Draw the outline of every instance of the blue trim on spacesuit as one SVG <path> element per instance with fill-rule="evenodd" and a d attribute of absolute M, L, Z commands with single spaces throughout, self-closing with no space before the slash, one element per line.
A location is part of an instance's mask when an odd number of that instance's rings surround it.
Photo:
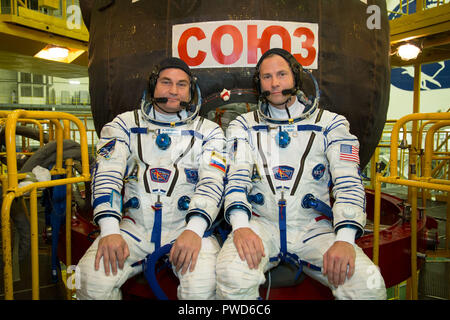
<path fill-rule="evenodd" d="M 195 137 L 201 140 L 205 139 L 204 138 L 204 136 L 200 133 L 194 130 L 181 130 L 181 134 L 184 135 L 190 135 Z"/>
<path fill-rule="evenodd" d="M 346 119 L 341 119 L 337 121 L 330 124 L 324 131 L 324 135 L 326 135 L 333 130 L 342 125 L 345 125 Z M 336 115 L 335 118 L 337 117 Z M 333 120 L 334 122 L 334 119 Z"/>
<path fill-rule="evenodd" d="M 252 125 L 251 130 L 255 131 L 259 131 L 264 130 L 266 131 L 270 129 L 270 127 L 266 125 L 256 125 L 258 126 L 253 126 Z"/>
<path fill-rule="evenodd" d="M 191 208 L 193 209 L 189 209 L 189 211 L 185 218 L 186 223 L 188 223 L 191 217 L 195 216 L 199 216 L 204 218 L 207 222 L 207 226 L 206 230 L 211 227 L 212 221 L 210 216 L 205 210 L 198 208 Z"/>
<path fill-rule="evenodd" d="M 305 108 L 301 116 L 291 119 L 284 120 L 278 119 L 273 119 L 267 116 L 262 110 L 263 106 L 262 104 L 259 106 L 258 110 L 267 122 L 275 124 L 292 124 L 300 121 L 305 119 L 306 117 L 311 115 L 318 109 L 317 107 L 319 96 L 319 92 L 320 91 L 316 90 L 316 98 L 314 102 L 312 105 L 301 99 L 297 99 L 299 102 L 305 105 Z M 266 109 L 265 110 L 267 114 L 268 107 L 268 103 L 265 104 Z M 297 98 L 299 97 L 298 95 Z"/>
<path fill-rule="evenodd" d="M 161 122 L 153 119 L 149 117 L 146 117 L 146 120 L 153 124 L 160 126 L 169 127 L 176 127 L 187 124 L 188 121 L 193 121 L 197 118 L 198 114 L 199 113 L 195 113 L 192 117 L 193 118 L 189 118 L 189 117 L 179 121 L 170 123 L 165 122 Z"/>
<path fill-rule="evenodd" d="M 197 184 L 197 190 L 200 186 L 200 188 L 204 188 L 205 187 L 211 190 L 216 194 L 217 194 L 219 198 L 219 203 L 222 196 L 222 192 L 220 192 L 216 190 L 214 190 L 214 188 L 209 185 L 205 184 L 201 184 L 199 187 Z M 206 192 L 204 189 L 203 192 Z"/>
<path fill-rule="evenodd" d="M 352 220 L 343 220 L 336 224 L 334 228 L 335 233 L 337 233 L 338 230 L 342 228 L 349 228 L 356 229 L 357 231 L 355 238 L 356 239 L 360 238 L 364 233 L 364 229 L 363 226 L 356 222 Z"/>
<path fill-rule="evenodd" d="M 197 187 L 196 192 L 196 194 L 208 197 L 209 198 L 216 202 L 217 202 L 217 199 L 215 198 L 206 191 L 207 190 L 202 190 Z M 220 204 L 220 198 L 217 206 L 218 208 Z"/>
<path fill-rule="evenodd" d="M 328 149 L 333 143 L 340 142 L 358 142 L 358 139 L 336 139 L 338 140 L 334 140 L 330 142 L 328 142 L 327 147 Z"/>
<path fill-rule="evenodd" d="M 300 131 L 316 131 L 320 132 L 324 129 L 320 126 L 316 125 L 297 125 L 297 130 Z"/>
<path fill-rule="evenodd" d="M 246 193 L 245 188 L 242 187 L 242 189 L 240 189 L 236 187 L 233 188 L 229 190 L 225 193 L 225 196 L 229 195 L 231 193 L 235 192 Z"/>
<path fill-rule="evenodd" d="M 229 205 L 225 212 L 224 216 L 226 221 L 226 222 L 230 224 L 230 214 L 232 210 L 236 209 L 245 211 L 248 216 L 248 217 L 250 221 L 251 215 L 251 211 L 244 202 L 240 201 L 235 201 L 237 202 L 233 202 L 233 204 Z"/>
<path fill-rule="evenodd" d="M 97 188 L 104 185 L 108 185 L 115 184 L 120 189 L 122 187 L 122 183 L 108 179 L 102 179 L 105 180 L 100 182 L 102 183 L 97 182 L 95 183 L 95 187 Z M 105 188 L 107 189 L 112 190 L 113 188 Z M 104 187 L 100 189 L 104 189 L 105 187 Z"/>
<path fill-rule="evenodd" d="M 106 124 L 105 124 L 103 128 L 107 128 L 110 127 L 114 129 L 118 129 L 112 124 L 117 124 L 124 133 L 129 137 L 130 137 L 130 132 L 128 131 L 119 124 L 120 123 L 115 122 L 111 122 Z M 106 137 L 102 137 L 102 140 L 107 140 L 111 138 Z M 113 138 L 115 138 L 114 136 Z"/>
<path fill-rule="evenodd" d="M 132 133 L 139 134 L 147 134 L 148 132 L 148 128 L 144 127 L 134 127 L 130 129 Z"/>
<path fill-rule="evenodd" d="M 110 202 L 110 198 L 111 198 L 110 194 L 103 196 L 101 196 L 97 198 L 93 201 L 93 209 L 94 209 L 99 205 L 105 203 Z"/>
<path fill-rule="evenodd" d="M 161 244 L 161 239 L 162 219 L 162 204 L 158 201 L 153 208 L 155 212 L 154 223 L 152 230 L 151 239 L 151 243 L 152 241 L 155 245 L 155 249 L 156 249 L 160 248 Z"/>
<path fill-rule="evenodd" d="M 316 234 L 308 238 L 303 240 L 302 242 L 305 243 L 310 240 L 316 237 L 321 235 L 335 233 L 331 231 L 329 232 L 324 232 Z"/>
<path fill-rule="evenodd" d="M 249 126 L 246 120 L 241 115 L 239 116 L 238 116 L 235 120 L 241 124 L 245 131 L 247 131 L 249 128 Z M 240 119 L 244 120 L 244 122 L 240 120 Z M 231 125 L 234 126 L 234 125 L 235 124 Z M 244 123 L 245 121 L 245 125 Z"/>
<path fill-rule="evenodd" d="M 130 232 L 123 229 L 121 229 L 119 230 L 125 233 L 131 237 L 138 242 L 141 242 L 141 240 L 134 235 L 130 233 Z"/>
<path fill-rule="evenodd" d="M 297 131 L 313 131 L 322 132 L 323 130 L 323 128 L 321 126 L 308 124 L 306 125 L 297 125 L 296 128 Z M 270 126 L 266 125 L 257 125 L 251 127 L 251 130 L 256 131 L 267 131 L 271 129 Z M 280 131 L 283 131 L 281 126 L 279 127 L 278 127 Z M 289 122 L 288 125 L 290 124 Z"/>
<path fill-rule="evenodd" d="M 283 256 L 287 254 L 287 238 L 286 229 L 287 231 L 286 222 L 287 219 L 286 214 L 286 200 L 284 199 L 280 199 L 278 203 L 279 209 L 279 220 L 280 240 L 280 249 L 281 253 Z"/>
<path fill-rule="evenodd" d="M 101 179 L 116 179 L 118 183 L 119 182 L 122 182 L 122 175 L 121 173 L 117 171 L 112 170 L 107 173 L 100 173 L 97 174 L 96 182 L 97 181 Z M 116 176 L 109 174 L 108 173 L 116 173 L 119 175 L 117 176 Z"/>
<path fill-rule="evenodd" d="M 113 217 L 117 219 L 120 223 L 121 219 L 121 215 L 116 212 L 112 210 L 103 210 L 105 211 L 98 212 L 93 219 L 95 224 L 98 225 L 98 221 L 103 218 L 109 217 Z"/>

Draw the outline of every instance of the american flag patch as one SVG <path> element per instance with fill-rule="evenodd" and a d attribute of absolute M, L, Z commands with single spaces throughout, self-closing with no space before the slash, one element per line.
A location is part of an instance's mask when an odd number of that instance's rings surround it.
<path fill-rule="evenodd" d="M 221 157 L 221 156 L 214 152 L 212 152 L 211 159 L 209 165 L 216 168 L 225 173 L 226 171 L 226 162 L 225 158 Z"/>
<path fill-rule="evenodd" d="M 360 163 L 359 156 L 359 149 L 353 145 L 341 144 L 340 147 L 340 160 L 353 161 L 359 164 Z"/>

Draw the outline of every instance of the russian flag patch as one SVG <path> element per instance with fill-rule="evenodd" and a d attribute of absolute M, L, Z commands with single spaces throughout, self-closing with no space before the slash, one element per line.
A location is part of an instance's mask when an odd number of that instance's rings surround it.
<path fill-rule="evenodd" d="M 226 160 L 215 152 L 212 152 L 211 157 L 211 159 L 209 165 L 213 167 L 218 169 L 224 173 L 226 172 Z"/>
<path fill-rule="evenodd" d="M 360 163 L 359 156 L 359 149 L 353 145 L 341 144 L 340 147 L 340 160 L 352 161 L 357 163 L 359 164 Z"/>

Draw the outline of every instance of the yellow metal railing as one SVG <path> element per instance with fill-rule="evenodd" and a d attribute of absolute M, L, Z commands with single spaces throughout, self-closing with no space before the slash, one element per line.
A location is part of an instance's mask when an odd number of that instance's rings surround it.
<path fill-rule="evenodd" d="M 375 165 L 379 160 L 381 155 L 388 159 L 390 151 L 391 133 L 396 120 L 386 120 L 386 122 L 380 140 L 370 161 L 370 188 L 374 189 Z M 412 132 L 406 128 L 406 123 L 401 127 L 402 131 L 402 136 L 399 150 L 398 151 L 399 162 L 397 165 L 400 177 L 405 177 L 407 174 L 408 165 L 407 161 L 408 153 L 408 148 L 412 146 L 408 144 L 408 137 L 411 141 Z M 445 130 L 446 131 L 437 131 L 435 135 L 436 139 L 433 160 L 445 160 L 444 156 L 450 156 L 449 149 L 450 136 L 449 132 Z M 426 132 L 426 127 L 436 122 L 433 120 L 421 123 L 417 136 L 418 141 L 419 161 L 418 169 L 420 174 L 423 172 L 423 142 Z M 436 177 L 443 169 L 444 175 L 448 170 L 448 166 L 446 161 L 441 161 L 432 171 L 431 177 Z M 388 164 L 382 171 L 382 175 L 384 176 L 389 168 Z"/>
<path fill-rule="evenodd" d="M 431 157 L 432 160 L 441 160 L 429 174 L 425 174 L 425 163 L 424 154 L 422 151 L 419 155 L 421 175 L 429 176 L 433 178 L 438 176 L 439 172 L 444 168 L 444 174 L 449 171 L 450 165 L 449 161 L 447 161 L 450 154 L 448 148 L 449 139 L 449 135 L 447 131 L 441 131 L 433 129 L 432 133 L 436 138 L 436 142 L 433 146 L 433 154 Z M 431 124 L 434 124 L 438 121 L 432 120 L 422 123 L 419 130 L 418 139 L 418 145 L 420 150 L 425 150 L 422 146 L 423 142 L 424 130 L 425 127 Z M 429 193 L 427 189 L 422 189 L 422 203 L 424 204 L 429 197 Z M 440 138 L 443 133 L 445 137 L 444 139 Z M 439 151 L 443 149 L 446 151 Z M 429 145 L 432 142 L 428 142 Z M 447 164 L 446 168 L 444 166 Z"/>
<path fill-rule="evenodd" d="M 414 12 L 411 5 L 410 4 L 414 1 L 410 0 L 399 0 L 398 2 L 399 4 L 398 8 L 400 8 L 396 11 L 390 10 L 388 10 L 388 13 L 393 13 L 401 16 L 408 15 L 416 13 L 446 4 L 450 3 L 450 0 L 436 0 L 432 2 L 427 2 L 427 0 L 415 0 L 416 5 L 414 8 Z"/>
<path fill-rule="evenodd" d="M 17 122 L 22 123 L 27 123 L 35 125 L 39 130 L 39 144 L 41 148 L 44 144 L 44 129 L 42 125 L 42 120 L 41 122 L 34 119 L 18 119 Z M 0 125 L 4 125 L 6 121 L 6 118 L 2 118 L 4 119 L 0 119 Z M 29 148 L 29 142 L 24 143 L 26 144 L 22 144 L 22 147 L 28 146 Z"/>
<path fill-rule="evenodd" d="M 408 143 L 407 136 L 409 132 L 408 131 L 405 124 L 402 127 L 403 131 L 402 140 L 400 151 L 400 163 L 399 165 L 401 176 L 405 176 L 404 171 L 405 173 L 405 163 L 406 151 Z M 386 120 L 386 123 L 384 129 L 383 128 L 382 138 L 379 143 L 377 147 L 378 148 L 390 149 L 390 138 L 389 141 L 385 141 L 384 142 L 383 137 L 388 131 L 389 133 L 389 138 L 390 136 L 390 132 L 393 130 L 390 127 L 395 125 L 396 120 Z M 389 168 L 387 167 L 384 169 L 386 170 Z M 377 162 L 378 160 L 378 156 L 376 161 Z M 371 176 L 374 177 L 374 175 Z M 384 171 L 383 174 L 384 176 Z M 372 181 L 374 180 L 373 178 Z"/>
<path fill-rule="evenodd" d="M 434 179 L 429 176 L 418 177 L 416 173 L 412 172 L 408 179 L 401 179 L 398 175 L 398 167 L 397 169 L 398 157 L 397 150 L 399 146 L 398 140 L 400 128 L 407 122 L 411 121 L 426 120 L 450 120 L 450 113 L 416 113 L 403 117 L 398 120 L 394 126 L 391 137 L 389 176 L 383 177 L 378 172 L 375 176 L 374 232 L 373 261 L 377 266 L 379 262 L 380 220 L 381 192 L 381 182 L 411 187 L 411 216 L 410 220 L 411 228 L 411 277 L 412 299 L 417 299 L 418 284 L 417 277 L 417 188 L 423 188 L 439 190 L 450 192 L 450 184 L 448 180 L 438 179 Z M 425 149 L 425 167 L 428 173 L 428 165 L 431 165 L 430 157 L 432 157 L 433 151 L 433 132 L 431 128 L 427 134 Z M 417 148 L 417 146 L 412 146 L 412 149 Z M 441 125 L 448 125 L 446 122 Z"/>
<path fill-rule="evenodd" d="M 81 11 L 78 1 L 70 0 L 52 1 L 48 0 L 44 2 L 39 1 L 36 8 L 31 2 L 25 0 L 2 0 L 0 6 L 0 20 L 26 26 L 35 29 L 53 33 L 63 36 L 87 42 L 89 38 L 89 33 L 82 20 Z M 68 26 L 74 19 L 76 23 L 70 29 Z M 86 48 L 79 48 L 84 50 Z"/>
<path fill-rule="evenodd" d="M 39 300 L 39 272 L 38 247 L 37 202 L 37 189 L 88 181 L 90 180 L 86 132 L 82 122 L 73 115 L 61 112 L 30 111 L 20 110 L 9 112 L 0 112 L 0 117 L 7 116 L 5 134 L 7 157 L 7 165 L 8 173 L 2 179 L 4 192 L 1 215 L 2 223 L 2 242 L 4 269 L 5 300 L 13 299 L 12 257 L 11 250 L 11 235 L 10 212 L 12 200 L 18 197 L 30 192 L 30 221 L 31 243 L 32 287 L 32 299 Z M 17 173 L 15 131 L 18 119 L 49 119 L 56 127 L 57 154 L 55 167 L 51 170 L 51 174 L 66 174 L 67 178 L 43 182 L 37 182 L 18 188 L 18 180 L 24 176 Z M 82 174 L 77 177 L 72 177 L 72 159 L 66 160 L 66 169 L 63 168 L 63 138 L 69 138 L 69 121 L 76 124 L 80 132 L 81 160 Z M 71 265 L 71 188 L 67 188 L 66 201 L 66 264 Z M 62 120 L 63 126 L 59 121 Z"/>
<path fill-rule="evenodd" d="M 93 118 L 91 113 L 72 113 L 71 114 L 77 117 L 83 122 L 86 133 L 88 138 L 89 154 L 95 157 L 95 147 L 98 141 L 98 137 L 95 129 L 92 128 L 93 124 Z M 48 120 L 22 119 L 19 119 L 18 122 L 26 123 L 30 123 L 37 127 L 39 131 L 39 146 L 42 147 L 44 143 L 44 138 L 45 134 L 48 134 L 48 141 L 52 141 L 55 140 L 54 134 L 55 130 L 55 125 L 52 121 Z M 80 130 L 76 126 L 70 125 L 69 129 L 70 131 L 68 139 L 81 143 L 80 138 Z M 26 137 L 23 137 L 22 146 L 23 150 L 25 146 L 28 151 L 31 146 L 30 138 Z M 11 111 L 0 111 L 0 125 L 4 124 L 6 120 L 6 115 Z M 6 155 L 6 152 L 0 152 L 0 157 Z M 24 151 L 24 152 L 19 154 L 31 154 Z M 2 113 L 4 117 L 2 120 Z M 35 146 L 37 144 L 32 144 Z"/>
<path fill-rule="evenodd" d="M 450 159 L 448 156 L 434 156 L 435 153 L 431 152 L 435 149 L 433 148 L 434 141 L 433 137 L 439 128 L 450 126 L 450 121 L 439 121 L 432 126 L 427 133 L 426 137 L 425 148 L 429 151 L 424 153 L 424 162 L 423 166 L 424 168 L 423 177 L 432 183 L 438 183 L 446 185 L 450 185 L 450 179 L 439 179 L 433 178 L 432 169 L 432 160 L 441 159 L 449 161 Z M 450 246 L 450 203 L 447 201 L 447 207 L 446 230 L 446 237 L 445 250 L 448 250 Z M 447 192 L 447 200 L 449 199 L 450 192 Z M 450 175 L 449 171 L 446 173 Z"/>

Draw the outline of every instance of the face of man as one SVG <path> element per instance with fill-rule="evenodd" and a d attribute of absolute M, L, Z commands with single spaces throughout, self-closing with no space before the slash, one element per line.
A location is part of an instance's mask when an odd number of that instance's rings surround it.
<path fill-rule="evenodd" d="M 190 98 L 190 79 L 187 73 L 180 69 L 176 68 L 169 68 L 161 71 L 157 80 L 154 95 L 155 98 L 166 98 L 169 100 L 165 103 L 157 103 L 155 106 L 156 110 L 162 113 L 166 114 L 178 112 L 183 108 L 179 105 L 181 101 L 189 102 Z"/>
<path fill-rule="evenodd" d="M 274 106 L 281 109 L 285 108 L 285 103 L 290 97 L 282 94 L 282 90 L 293 88 L 295 82 L 293 73 L 287 61 L 279 55 L 272 55 L 263 60 L 260 66 L 260 75 L 261 92 L 268 91 L 271 93 L 267 98 L 270 103 Z M 286 105 L 289 106 L 293 104 L 296 100 L 291 98 Z"/>

